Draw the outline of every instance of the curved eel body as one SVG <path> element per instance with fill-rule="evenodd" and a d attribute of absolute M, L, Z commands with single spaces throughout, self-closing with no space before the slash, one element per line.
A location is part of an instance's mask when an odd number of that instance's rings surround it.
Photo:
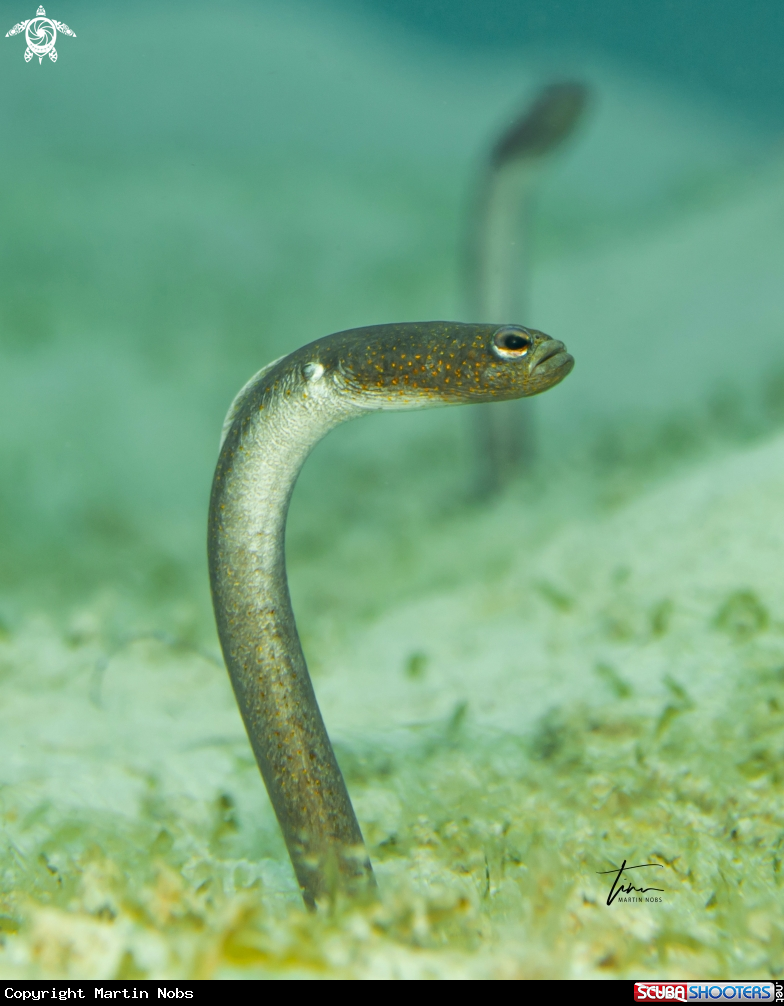
<path fill-rule="evenodd" d="M 360 830 L 316 701 L 298 636 L 288 590 L 284 546 L 286 518 L 294 484 L 308 453 L 329 430 L 346 420 L 381 409 L 412 409 L 463 403 L 500 401 L 537 394 L 559 382 L 572 369 L 573 361 L 562 344 L 541 333 L 522 328 L 435 322 L 378 326 L 338 333 L 314 342 L 262 369 L 239 393 L 228 414 L 210 501 L 208 548 L 213 603 L 223 653 L 251 744 L 282 830 L 305 901 L 310 906 L 340 890 L 351 894 L 372 888 L 374 880 Z"/>

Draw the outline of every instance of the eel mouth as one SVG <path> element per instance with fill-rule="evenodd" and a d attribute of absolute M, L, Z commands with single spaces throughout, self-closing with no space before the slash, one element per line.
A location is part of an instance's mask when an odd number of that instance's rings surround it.
<path fill-rule="evenodd" d="M 554 377 L 558 375 L 560 379 L 570 372 L 574 364 L 574 359 L 566 350 L 564 344 L 558 340 L 551 339 L 540 344 L 534 352 L 531 362 L 530 375 Z"/>

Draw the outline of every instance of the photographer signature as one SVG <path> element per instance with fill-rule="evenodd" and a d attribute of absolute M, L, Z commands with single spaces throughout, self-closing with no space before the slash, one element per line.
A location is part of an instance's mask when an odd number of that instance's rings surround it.
<path fill-rule="evenodd" d="M 620 893 L 628 894 L 635 892 L 642 894 L 651 891 L 656 891 L 664 894 L 663 889 L 652 887 L 636 887 L 630 883 L 625 886 L 620 882 L 625 870 L 628 870 L 652 867 L 664 868 L 662 864 L 656 863 L 639 864 L 631 866 L 627 866 L 627 861 L 624 860 L 619 870 L 597 871 L 600 875 L 609 874 L 615 875 L 610 891 L 607 898 L 606 903 L 609 907 Z"/>

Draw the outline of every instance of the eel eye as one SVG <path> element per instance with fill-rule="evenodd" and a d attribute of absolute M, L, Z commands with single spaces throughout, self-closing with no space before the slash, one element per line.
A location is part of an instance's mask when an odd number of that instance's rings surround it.
<path fill-rule="evenodd" d="M 508 326 L 495 331 L 493 338 L 492 347 L 496 355 L 504 359 L 517 359 L 526 355 L 533 344 L 533 337 L 524 329 L 512 326 Z"/>

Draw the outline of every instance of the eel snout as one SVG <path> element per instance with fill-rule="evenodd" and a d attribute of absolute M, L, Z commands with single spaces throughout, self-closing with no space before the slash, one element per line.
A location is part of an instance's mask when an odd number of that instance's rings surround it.
<path fill-rule="evenodd" d="M 548 339 L 535 348 L 530 365 L 530 374 L 539 377 L 559 371 L 564 371 L 563 377 L 571 370 L 574 364 L 574 359 L 567 351 L 563 342 L 553 339 Z"/>

